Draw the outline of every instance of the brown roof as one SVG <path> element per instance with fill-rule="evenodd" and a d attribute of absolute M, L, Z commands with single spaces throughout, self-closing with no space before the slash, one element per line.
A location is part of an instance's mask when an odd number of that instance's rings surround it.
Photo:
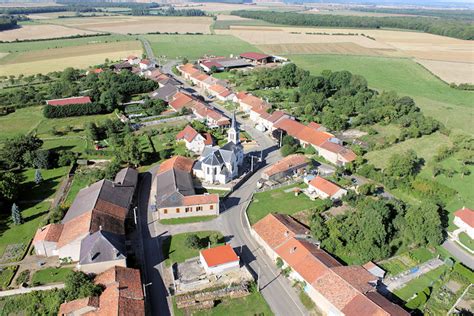
<path fill-rule="evenodd" d="M 215 204 L 219 202 L 219 195 L 217 194 L 205 194 L 201 195 L 195 195 L 185 196 L 182 198 L 182 202 L 183 206 L 201 205 L 208 204 Z"/>
<path fill-rule="evenodd" d="M 474 227 L 474 211 L 471 209 L 464 207 L 455 212 L 454 214 L 455 216 L 460 218 L 460 219 L 471 227 Z"/>
<path fill-rule="evenodd" d="M 361 266 L 357 266 L 345 266 L 333 267 L 332 270 L 347 282 L 350 284 L 360 292 L 364 294 L 368 292 L 373 290 L 373 285 L 377 283 L 377 278 Z"/>
<path fill-rule="evenodd" d="M 172 101 L 170 102 L 169 103 L 170 106 L 177 111 L 181 110 L 184 106 L 185 107 L 190 104 L 193 100 L 189 95 L 179 92 L 175 94 Z"/>
<path fill-rule="evenodd" d="M 300 140 L 311 144 L 316 146 L 320 146 L 328 140 L 334 136 L 329 133 L 316 130 L 314 128 L 306 126 L 301 123 L 291 119 L 287 118 L 281 120 L 275 124 L 275 128 L 283 129 L 288 135 Z"/>
<path fill-rule="evenodd" d="M 331 196 L 335 195 L 338 191 L 342 189 L 342 188 L 330 181 L 323 178 L 319 176 L 318 176 L 309 182 L 310 185 L 323 192 L 330 196 Z"/>
<path fill-rule="evenodd" d="M 352 287 L 346 282 L 336 274 L 329 269 L 327 269 L 325 273 L 311 284 L 315 289 L 319 292 L 330 302 L 337 308 L 341 310 L 356 296 L 359 294 L 356 289 Z"/>
<path fill-rule="evenodd" d="M 38 229 L 33 240 L 33 243 L 40 241 L 57 242 L 58 242 L 61 235 L 61 233 L 63 229 L 63 224 L 49 224 L 45 226 Z"/>
<path fill-rule="evenodd" d="M 69 315 L 75 312 L 83 309 L 88 307 L 92 310 L 96 310 L 99 306 L 99 297 L 88 297 L 84 298 L 78 299 L 68 302 L 60 304 L 60 308 L 58 314 L 60 316 L 65 315 Z"/>
<path fill-rule="evenodd" d="M 190 173 L 192 171 L 192 167 L 194 163 L 192 159 L 181 156 L 175 156 L 173 157 L 168 159 L 161 163 L 160 167 L 158 171 L 158 174 L 165 172 L 174 168 Z"/>
<path fill-rule="evenodd" d="M 270 116 L 266 118 L 266 120 L 272 123 L 274 123 L 276 122 L 284 116 L 288 114 L 283 111 L 277 110 L 278 111 L 274 111 Z"/>
<path fill-rule="evenodd" d="M 331 152 L 338 154 L 342 157 L 348 162 L 355 160 L 357 156 L 352 150 L 348 149 L 341 145 L 328 141 L 323 142 L 320 147 L 325 149 Z"/>
<path fill-rule="evenodd" d="M 286 157 L 274 164 L 270 166 L 263 171 L 267 176 L 271 176 L 288 170 L 295 167 L 299 167 L 303 166 L 307 164 L 307 160 L 305 156 L 303 155 L 298 154 L 294 154 Z"/>
<path fill-rule="evenodd" d="M 269 214 L 253 225 L 253 228 L 257 233 L 271 248 L 275 248 L 296 235 L 300 235 L 309 234 L 310 232 L 307 228 L 288 215 L 280 214 Z"/>
<path fill-rule="evenodd" d="M 200 252 L 206 263 L 209 267 L 213 267 L 232 262 L 239 261 L 239 258 L 233 249 L 229 244 L 224 245 L 220 246 L 203 250 Z"/>
<path fill-rule="evenodd" d="M 257 60 L 257 61 L 260 60 L 265 59 L 271 57 L 270 55 L 254 52 L 246 52 L 248 53 L 244 53 L 240 54 L 240 57 L 248 59 Z"/>
<path fill-rule="evenodd" d="M 179 140 L 184 139 L 188 142 L 192 142 L 194 138 L 198 135 L 198 133 L 194 128 L 189 125 L 188 124 L 185 128 L 176 135 L 176 139 Z"/>
<path fill-rule="evenodd" d="M 191 75 L 195 73 L 199 72 L 199 70 L 195 68 L 193 64 L 188 63 L 188 64 L 183 65 L 178 68 L 182 69 L 180 70 Z"/>
<path fill-rule="evenodd" d="M 369 299 L 365 295 L 359 294 L 351 299 L 341 311 L 347 316 L 354 316 L 365 315 L 380 316 L 391 315 L 385 311 L 376 304 Z"/>
<path fill-rule="evenodd" d="M 213 143 L 213 139 L 211 134 L 207 132 L 203 133 L 202 135 L 205 139 L 204 144 L 207 145 L 212 145 Z"/>
<path fill-rule="evenodd" d="M 396 304 L 392 303 L 379 293 L 374 291 L 375 292 L 370 292 L 365 295 L 373 302 L 385 310 L 389 315 L 394 316 L 404 316 L 409 315 L 404 309 Z"/>
<path fill-rule="evenodd" d="M 91 210 L 63 224 L 63 229 L 60 237 L 58 241 L 57 247 L 58 249 L 67 244 L 79 238 L 88 234 L 91 224 L 92 214 L 92 210 Z"/>

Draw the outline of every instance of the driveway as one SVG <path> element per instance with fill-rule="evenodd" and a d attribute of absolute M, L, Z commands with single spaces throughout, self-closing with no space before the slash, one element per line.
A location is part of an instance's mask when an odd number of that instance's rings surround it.
<path fill-rule="evenodd" d="M 453 241 L 449 239 L 447 239 L 442 245 L 447 251 L 451 253 L 454 257 L 460 261 L 465 265 L 474 270 L 474 256 L 473 256 L 469 254 Z"/>

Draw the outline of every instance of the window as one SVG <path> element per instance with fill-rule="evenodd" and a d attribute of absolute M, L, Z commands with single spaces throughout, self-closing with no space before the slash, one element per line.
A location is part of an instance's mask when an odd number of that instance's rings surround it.
<path fill-rule="evenodd" d="M 176 213 L 180 213 L 180 209 L 178 208 L 176 208 Z"/>
<path fill-rule="evenodd" d="M 186 213 L 191 212 L 192 212 L 192 207 L 186 207 L 185 210 Z"/>
<path fill-rule="evenodd" d="M 164 214 L 167 214 L 168 212 L 167 208 L 166 210 L 165 208 L 163 211 Z"/>
<path fill-rule="evenodd" d="M 197 206 L 196 209 L 196 211 L 202 211 L 203 210 L 202 206 Z"/>
<path fill-rule="evenodd" d="M 213 210 L 214 209 L 214 205 L 210 205 L 210 210 Z"/>

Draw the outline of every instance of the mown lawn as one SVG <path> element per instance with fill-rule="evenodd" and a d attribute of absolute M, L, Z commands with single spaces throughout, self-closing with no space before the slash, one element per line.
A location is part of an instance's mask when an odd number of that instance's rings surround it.
<path fill-rule="evenodd" d="M 274 190 L 258 193 L 255 194 L 247 212 L 251 226 L 252 225 L 270 213 L 281 213 L 291 215 L 303 210 L 311 209 L 322 203 L 322 200 L 311 201 L 307 196 L 301 193 L 297 197 L 292 190 L 288 193 L 283 191 L 299 186 L 297 185 L 292 185 Z"/>
<path fill-rule="evenodd" d="M 260 293 L 256 292 L 248 296 L 240 298 L 232 299 L 226 299 L 221 302 L 216 306 L 210 310 L 200 311 L 193 314 L 193 315 L 198 316 L 226 316 L 233 315 L 252 316 L 256 315 L 263 316 L 274 315 L 263 297 Z"/>
<path fill-rule="evenodd" d="M 31 280 L 32 284 L 37 285 L 49 284 L 53 283 L 64 282 L 65 279 L 68 274 L 72 272 L 72 268 L 59 268 L 51 267 L 45 269 L 39 270 L 34 273 Z"/>
<path fill-rule="evenodd" d="M 214 234 L 219 234 L 219 244 L 223 244 L 223 235 L 216 231 L 200 231 L 202 232 L 190 233 L 184 233 L 171 236 L 164 241 L 162 249 L 164 258 L 167 266 L 169 266 L 173 263 L 178 262 L 178 263 L 183 262 L 188 259 L 199 256 L 199 250 L 208 247 L 209 237 Z M 186 237 L 193 234 L 196 234 L 201 240 L 201 249 L 196 249 L 187 247 L 185 243 Z"/>
<path fill-rule="evenodd" d="M 26 134 L 34 129 L 44 118 L 42 114 L 41 107 L 28 107 L 26 108 L 18 109 L 13 113 L 9 114 L 5 116 L 0 116 L 0 142 L 6 138 L 10 138 L 15 136 L 22 135 Z"/>
<path fill-rule="evenodd" d="M 473 251 L 474 251 L 474 243 L 473 239 L 471 239 L 465 232 L 461 232 L 463 233 L 460 233 L 458 237 L 459 237 L 459 241 L 464 245 Z"/>
<path fill-rule="evenodd" d="M 336 71 L 341 70 L 347 70 L 353 73 L 363 75 L 367 80 L 370 87 L 380 90 L 395 91 L 402 95 L 412 96 L 425 114 L 437 119 L 447 126 L 467 133 L 474 134 L 474 126 L 472 122 L 474 107 L 472 92 L 454 89 L 430 73 L 426 69 L 409 59 L 342 55 L 290 55 L 290 59 L 300 66 L 314 73 L 318 74 L 327 69 Z"/>
<path fill-rule="evenodd" d="M 13 279 L 15 272 L 18 267 L 19 266 L 8 266 L 10 267 L 3 268 L 0 272 L 0 289 L 6 289 L 10 284 L 12 279 Z"/>
<path fill-rule="evenodd" d="M 171 225 L 182 224 L 200 222 L 205 221 L 209 221 L 214 219 L 218 217 L 216 216 L 196 216 L 192 217 L 182 218 L 166 219 L 160 220 L 160 223 L 166 225 Z"/>
<path fill-rule="evenodd" d="M 150 41 L 153 50 L 156 56 L 166 56 L 167 59 L 179 59 L 186 57 L 191 60 L 195 60 L 205 55 L 224 56 L 229 56 L 232 54 L 237 57 L 240 53 L 252 51 L 259 52 L 259 50 L 250 44 L 230 35 L 145 35 L 144 37 Z"/>
<path fill-rule="evenodd" d="M 429 286 L 433 283 L 440 278 L 440 276 L 449 268 L 445 265 L 437 268 L 424 274 L 417 278 L 407 283 L 403 288 L 399 289 L 394 292 L 397 296 L 406 301 L 410 299 L 413 295 Z"/>

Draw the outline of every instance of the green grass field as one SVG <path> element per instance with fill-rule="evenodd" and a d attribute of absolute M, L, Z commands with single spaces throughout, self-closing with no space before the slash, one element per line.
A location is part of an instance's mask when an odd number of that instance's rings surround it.
<path fill-rule="evenodd" d="M 163 243 L 162 249 L 165 260 L 167 266 L 169 266 L 173 263 L 178 262 L 178 263 L 183 262 L 188 259 L 199 256 L 200 249 L 196 249 L 190 248 L 185 245 L 185 240 L 188 235 L 195 234 L 201 239 L 202 247 L 201 249 L 206 248 L 208 244 L 209 238 L 212 234 L 219 234 L 220 244 L 222 244 L 223 240 L 222 234 L 216 231 L 200 231 L 202 232 L 190 233 L 185 233 L 174 235 L 166 239 Z"/>
<path fill-rule="evenodd" d="M 368 81 L 370 87 L 380 90 L 395 91 L 402 95 L 412 96 L 425 114 L 437 119 L 450 128 L 457 129 L 470 134 L 474 134 L 474 126 L 472 122 L 474 114 L 474 93 L 451 88 L 445 83 L 434 76 L 420 65 L 409 59 L 339 55 L 290 55 L 290 59 L 300 66 L 316 74 L 326 69 L 333 70 L 347 70 L 364 76 Z"/>
<path fill-rule="evenodd" d="M 470 238 L 467 234 L 468 233 L 463 232 L 459 234 L 459 240 L 460 242 L 471 250 L 474 251 L 474 240 Z"/>
<path fill-rule="evenodd" d="M 26 134 L 36 128 L 44 118 L 41 111 L 41 107 L 29 107 L 25 108 L 19 109 L 12 113 L 5 116 L 0 116 L 0 141 L 3 139 L 25 134 Z"/>
<path fill-rule="evenodd" d="M 274 315 L 263 297 L 260 293 L 256 292 L 248 296 L 240 298 L 232 299 L 225 299 L 212 309 L 200 311 L 193 313 L 193 315 L 198 316 L 226 316 L 231 315 L 254 316 L 254 315 L 265 316 Z"/>
<path fill-rule="evenodd" d="M 71 268 L 56 268 L 53 267 L 44 269 L 35 272 L 32 277 L 32 284 L 49 284 L 53 283 L 64 282 L 65 278 L 72 270 Z"/>
<path fill-rule="evenodd" d="M 323 202 L 318 199 L 312 202 L 306 195 L 302 194 L 295 196 L 293 191 L 283 192 L 298 185 L 291 185 L 279 189 L 258 193 L 255 194 L 247 212 L 251 225 L 252 225 L 270 213 L 275 212 L 291 215 L 303 210 L 311 209 Z"/>
<path fill-rule="evenodd" d="M 13 279 L 17 267 L 19 266 L 10 266 L 6 268 L 5 268 L 0 271 L 0 289 L 6 289 L 10 284 L 12 279 Z M 0 308 L 1 310 L 1 305 Z"/>
<path fill-rule="evenodd" d="M 259 52 L 259 50 L 250 44 L 230 35 L 148 35 L 143 36 L 150 41 L 153 50 L 156 56 L 166 56 L 167 59 L 179 59 L 186 57 L 191 60 L 194 60 L 199 58 L 206 54 L 210 55 L 225 56 L 232 54 L 236 56 L 241 53 L 251 51 Z"/>
<path fill-rule="evenodd" d="M 431 285 L 440 278 L 443 273 L 447 270 L 447 265 L 442 266 L 437 268 L 422 275 L 406 284 L 403 288 L 399 289 L 394 292 L 398 297 L 406 301 L 412 297 L 413 295 Z"/>
<path fill-rule="evenodd" d="M 160 220 L 160 223 L 164 225 L 173 225 L 191 223 L 206 221 L 209 221 L 214 219 L 218 217 L 216 216 L 195 216 L 193 217 L 182 218 L 166 219 Z"/>

